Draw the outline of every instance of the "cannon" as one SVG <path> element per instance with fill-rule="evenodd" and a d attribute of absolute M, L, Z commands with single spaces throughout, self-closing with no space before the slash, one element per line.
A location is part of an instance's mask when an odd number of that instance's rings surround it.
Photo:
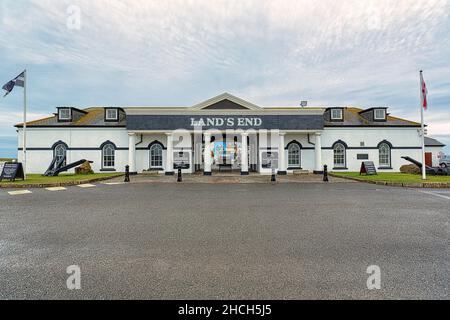
<path fill-rule="evenodd" d="M 44 176 L 48 176 L 53 177 L 58 176 L 60 173 L 65 172 L 82 164 L 86 162 L 93 163 L 92 161 L 88 161 L 84 159 L 71 163 L 67 165 L 63 165 L 66 159 L 65 157 L 60 158 L 54 157 L 49 167 L 44 174 Z"/>
<path fill-rule="evenodd" d="M 432 167 L 425 165 L 426 170 L 426 174 L 435 176 L 436 175 L 450 175 L 450 168 L 436 167 Z M 422 163 L 410 157 L 406 156 L 405 156 L 401 158 L 412 163 L 417 166 L 422 170 Z"/>

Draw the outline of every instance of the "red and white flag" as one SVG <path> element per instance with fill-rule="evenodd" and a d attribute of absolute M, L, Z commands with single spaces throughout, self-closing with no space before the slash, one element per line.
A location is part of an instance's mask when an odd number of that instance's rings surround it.
<path fill-rule="evenodd" d="M 426 84 L 424 80 L 422 70 L 420 73 L 421 91 L 421 103 L 424 110 L 427 110 L 428 106 L 428 102 L 427 98 L 428 92 Z"/>

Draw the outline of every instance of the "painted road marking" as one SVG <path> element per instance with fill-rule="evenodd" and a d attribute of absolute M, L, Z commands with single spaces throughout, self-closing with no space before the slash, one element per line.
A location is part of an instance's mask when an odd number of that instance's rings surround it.
<path fill-rule="evenodd" d="M 80 184 L 82 185 L 78 185 L 78 187 L 83 188 L 91 188 L 96 186 L 92 184 Z"/>
<path fill-rule="evenodd" d="M 68 190 L 64 187 L 48 187 L 50 188 L 46 188 L 46 190 L 54 192 L 55 191 L 61 191 Z"/>
<path fill-rule="evenodd" d="M 102 184 L 106 185 L 121 185 L 126 183 L 123 182 L 109 182 L 105 183 Z"/>
<path fill-rule="evenodd" d="M 420 192 L 426 194 L 432 195 L 438 197 L 444 198 L 445 199 L 450 200 L 450 196 L 448 196 L 435 192 L 419 191 Z"/>
<path fill-rule="evenodd" d="M 32 192 L 28 190 L 21 190 L 17 191 L 11 191 L 7 193 L 10 195 L 18 195 L 31 194 Z"/>

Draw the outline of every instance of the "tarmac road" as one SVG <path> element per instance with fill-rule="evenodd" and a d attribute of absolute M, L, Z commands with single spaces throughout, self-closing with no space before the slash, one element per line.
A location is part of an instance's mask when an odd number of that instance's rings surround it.
<path fill-rule="evenodd" d="M 450 194 L 448 190 L 426 191 L 353 183 L 309 184 L 163 184 L 97 185 L 90 188 L 72 187 L 62 191 L 34 190 L 28 194 L 10 195 L 7 190 L 0 190 L 0 298 L 7 299 L 309 299 L 449 299 L 450 283 L 449 234 Z M 66 267 L 77 264 L 81 269 L 81 290 L 68 291 Z M 368 290 L 366 283 L 369 276 L 366 272 L 370 265 L 379 265 L 381 272 L 381 290 Z"/>

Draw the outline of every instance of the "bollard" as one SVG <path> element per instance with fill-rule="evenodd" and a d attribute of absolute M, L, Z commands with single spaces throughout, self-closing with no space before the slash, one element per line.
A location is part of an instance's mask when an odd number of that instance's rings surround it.
<path fill-rule="evenodd" d="M 177 182 L 182 182 L 182 172 L 181 168 L 178 168 L 178 175 Z"/>
<path fill-rule="evenodd" d="M 324 174 L 323 181 L 325 182 L 329 182 L 328 173 L 328 166 L 326 165 L 324 165 Z"/>
<path fill-rule="evenodd" d="M 125 178 L 124 182 L 127 183 L 131 182 L 130 181 L 130 175 L 129 168 L 130 168 L 128 164 L 125 168 Z"/>
<path fill-rule="evenodd" d="M 276 172 L 274 168 L 272 170 L 271 182 L 275 182 L 277 181 L 276 176 Z"/>

